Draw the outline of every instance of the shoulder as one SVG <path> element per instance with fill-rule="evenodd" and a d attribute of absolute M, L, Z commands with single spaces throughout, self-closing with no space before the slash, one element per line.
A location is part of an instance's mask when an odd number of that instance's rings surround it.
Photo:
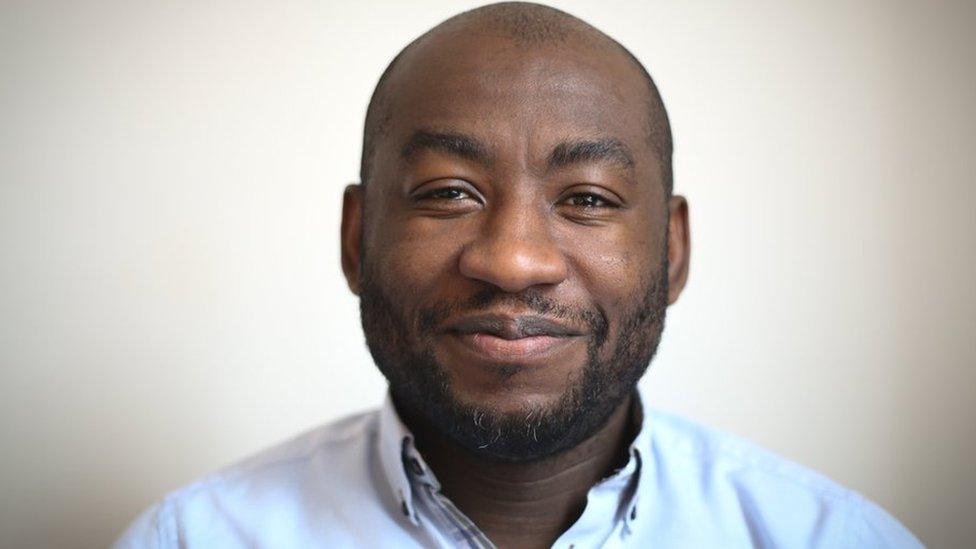
<path fill-rule="evenodd" d="M 716 474 L 728 474 L 754 476 L 776 484 L 792 485 L 806 492 L 812 492 L 830 500 L 842 500 L 857 496 L 854 492 L 843 487 L 822 474 L 782 457 L 738 436 L 714 428 L 708 427 L 670 413 L 654 410 L 650 412 L 651 444 L 656 457 L 669 466 L 681 469 L 691 468 Z"/>
<path fill-rule="evenodd" d="M 261 451 L 234 464 L 209 475 L 171 494 L 166 499 L 189 499 L 199 492 L 233 492 L 242 489 L 252 490 L 257 487 L 274 488 L 285 488 L 294 483 L 294 488 L 302 488 L 300 481 L 309 474 L 347 478 L 349 473 L 364 466 L 363 457 L 367 454 L 375 436 L 377 411 L 370 411 L 346 417 L 313 429 Z M 323 465 L 323 469 L 316 469 L 319 464 Z"/>
<path fill-rule="evenodd" d="M 674 508 L 688 511 L 689 517 L 675 516 L 672 520 L 707 520 L 721 528 L 725 534 L 737 533 L 754 545 L 769 546 L 916 547 L 921 545 L 909 531 L 887 512 L 857 492 L 844 487 L 822 474 L 777 455 L 735 435 L 704 426 L 672 414 L 651 409 L 647 416 L 650 420 L 649 467 L 653 469 L 659 484 L 657 488 Z"/>
<path fill-rule="evenodd" d="M 222 544 L 229 539 L 251 540 L 259 533 L 240 532 L 241 525 L 271 533 L 278 527 L 304 521 L 309 513 L 317 514 L 319 519 L 328 520 L 342 511 L 335 501 L 340 493 L 346 502 L 355 502 L 357 496 L 365 498 L 371 481 L 370 463 L 377 425 L 377 411 L 371 411 L 347 417 L 318 427 L 260 452 L 171 493 L 140 516 L 117 543 L 115 547 L 157 547 L 186 546 L 189 539 L 201 546 Z"/>
<path fill-rule="evenodd" d="M 197 486 L 230 484 L 273 473 L 278 470 L 299 467 L 317 459 L 324 459 L 335 465 L 343 464 L 342 458 L 347 457 L 350 452 L 356 453 L 370 443 L 376 429 L 377 410 L 373 410 L 348 416 L 320 426 L 300 434 L 257 453 L 202 479 L 195 484 L 187 487 L 183 491 L 191 491 Z"/>

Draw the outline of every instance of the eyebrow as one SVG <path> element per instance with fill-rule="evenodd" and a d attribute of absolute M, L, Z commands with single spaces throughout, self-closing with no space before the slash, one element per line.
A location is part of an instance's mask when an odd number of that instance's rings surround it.
<path fill-rule="evenodd" d="M 418 130 L 413 133 L 401 149 L 401 157 L 409 161 L 413 159 L 423 151 L 438 151 L 479 163 L 485 166 L 489 165 L 491 158 L 487 148 L 482 142 L 470 136 L 458 133 Z"/>
<path fill-rule="evenodd" d="M 562 142 L 553 149 L 547 160 L 547 170 L 552 170 L 580 164 L 593 163 L 603 163 L 615 165 L 626 170 L 632 174 L 635 162 L 626 145 L 614 137 L 600 139 L 586 139 Z M 437 151 L 475 162 L 484 166 L 490 165 L 491 155 L 483 142 L 471 136 L 461 133 L 425 130 L 416 130 L 407 140 L 401 150 L 401 157 L 410 162 L 424 151 Z"/>
<path fill-rule="evenodd" d="M 614 138 L 605 138 L 593 140 L 583 140 L 564 142 L 556 146 L 549 156 L 547 164 L 550 170 L 561 168 L 576 164 L 593 163 L 606 163 L 616 165 L 632 173 L 634 166 L 634 160 L 626 145 Z"/>

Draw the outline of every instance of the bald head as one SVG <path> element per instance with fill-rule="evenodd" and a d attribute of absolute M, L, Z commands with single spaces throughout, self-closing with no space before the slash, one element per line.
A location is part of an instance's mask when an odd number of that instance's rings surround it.
<path fill-rule="evenodd" d="M 409 44 L 393 59 L 380 78 L 369 103 L 365 124 L 360 179 L 366 185 L 373 175 L 372 166 L 377 143 L 384 138 L 393 114 L 391 98 L 402 92 L 400 87 L 407 58 L 425 54 L 423 46 L 433 39 L 450 40 L 452 36 L 488 35 L 509 40 L 518 48 L 537 49 L 548 47 L 564 47 L 585 48 L 606 56 L 622 56 L 645 87 L 644 100 L 646 136 L 655 154 L 661 180 L 665 188 L 665 196 L 671 196 L 672 180 L 671 162 L 672 142 L 670 127 L 665 107 L 654 82 L 642 64 L 625 48 L 613 39 L 582 20 L 557 9 L 527 2 L 504 2 L 480 7 L 457 15 L 432 28 Z"/>

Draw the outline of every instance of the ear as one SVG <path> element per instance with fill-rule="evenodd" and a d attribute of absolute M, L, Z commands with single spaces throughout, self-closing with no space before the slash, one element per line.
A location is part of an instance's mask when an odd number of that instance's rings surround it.
<path fill-rule="evenodd" d="M 689 271 L 690 255 L 690 239 L 688 206 L 685 198 L 677 195 L 669 199 L 668 205 L 669 213 L 668 252 L 669 268 L 668 272 L 669 280 L 669 288 L 668 301 L 669 305 L 676 302 L 686 283 Z"/>
<path fill-rule="evenodd" d="M 362 239 L 362 215 L 364 192 L 362 185 L 356 184 L 350 184 L 344 189 L 342 214 L 340 231 L 341 265 L 349 287 L 354 294 L 359 295 L 360 289 L 360 267 Z"/>

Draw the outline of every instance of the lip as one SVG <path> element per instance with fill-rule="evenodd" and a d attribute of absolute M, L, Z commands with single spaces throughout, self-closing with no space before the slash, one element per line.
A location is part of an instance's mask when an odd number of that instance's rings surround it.
<path fill-rule="evenodd" d="M 463 335 L 457 334 L 458 340 L 465 346 L 476 353 L 492 360 L 506 362 L 525 362 L 552 352 L 574 340 L 568 337 L 535 336 L 513 339 L 505 339 L 489 334 L 477 333 Z"/>
<path fill-rule="evenodd" d="M 496 314 L 483 314 L 465 317 L 448 325 L 446 330 L 469 350 L 485 358 L 496 361 L 528 361 L 534 358 L 541 358 L 577 340 L 580 332 L 554 319 L 533 315 L 512 316 Z"/>
<path fill-rule="evenodd" d="M 536 315 L 528 315 L 512 316 L 497 314 L 482 314 L 462 318 L 448 325 L 447 329 L 462 335 L 483 333 L 507 340 L 516 340 L 535 336 L 556 337 L 566 337 L 581 334 L 577 331 L 556 320 Z"/>

